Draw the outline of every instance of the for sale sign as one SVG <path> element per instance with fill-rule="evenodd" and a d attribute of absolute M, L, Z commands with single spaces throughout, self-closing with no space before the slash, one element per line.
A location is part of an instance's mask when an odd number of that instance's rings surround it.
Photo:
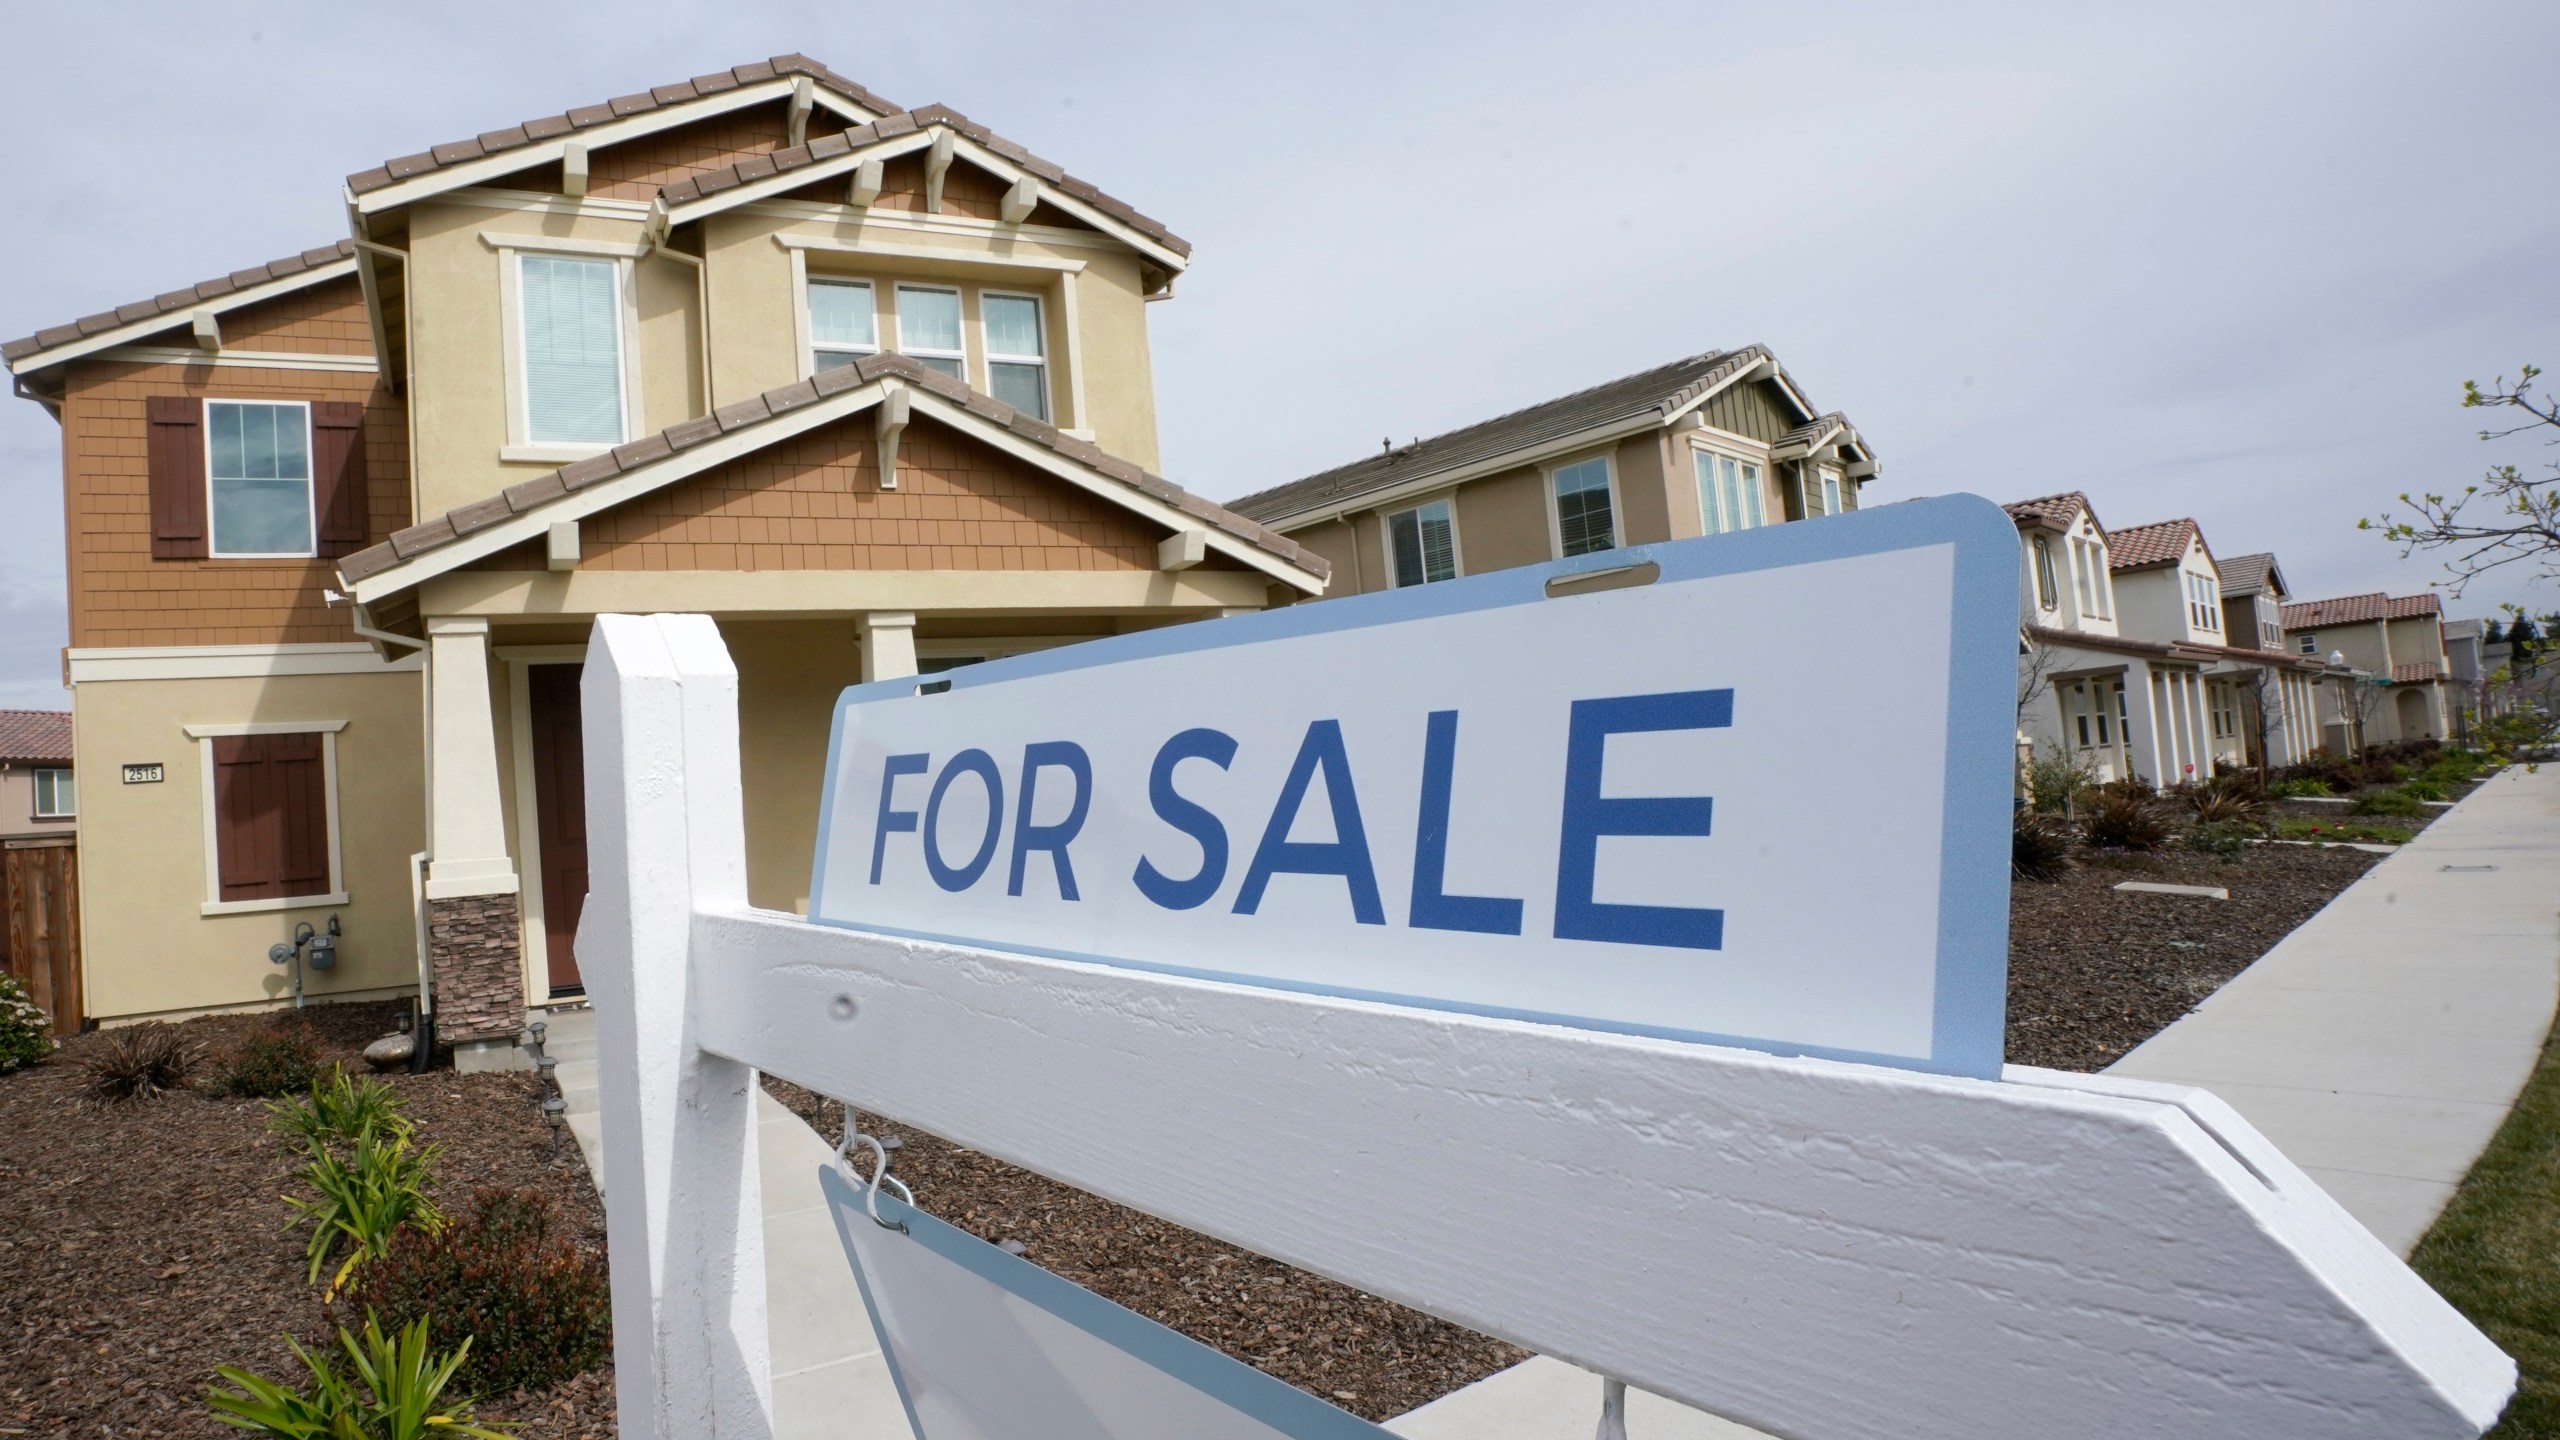
<path fill-rule="evenodd" d="M 1175 628 L 847 690 L 836 712 L 810 909 L 821 923 L 1405 1004 L 1986 1076 L 2000 1067 L 2017 593 L 2016 533 L 1997 506 L 1961 495 Z"/>

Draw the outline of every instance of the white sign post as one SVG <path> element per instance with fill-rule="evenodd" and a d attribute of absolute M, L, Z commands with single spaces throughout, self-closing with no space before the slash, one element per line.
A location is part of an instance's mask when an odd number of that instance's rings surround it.
<path fill-rule="evenodd" d="M 1548 598 L 1549 570 L 1471 581 L 1366 599 L 1104 643 L 1126 666 L 1061 652 L 954 676 L 947 692 L 852 691 L 840 718 L 814 924 L 739 901 L 734 675 L 700 617 L 601 618 L 585 679 L 595 874 L 579 954 L 598 984 L 623 1420 L 684 1415 L 694 1434 L 758 1436 L 762 1330 L 746 1320 L 740 1125 L 750 1065 L 1191 1228 L 1773 1433 L 1807 1437 L 2476 1436 L 2513 1389 L 2513 1364 L 2232 1111 L 2200 1091 L 1996 1066 L 2015 536 L 1983 501 L 1925 502 L 1613 558 L 1660 568 L 1648 585 Z M 1839 615 L 1893 641 L 1837 652 Z M 1579 637 L 1541 629 L 1573 612 L 1607 620 Z M 1478 681 L 1511 665 L 1521 704 Z"/>

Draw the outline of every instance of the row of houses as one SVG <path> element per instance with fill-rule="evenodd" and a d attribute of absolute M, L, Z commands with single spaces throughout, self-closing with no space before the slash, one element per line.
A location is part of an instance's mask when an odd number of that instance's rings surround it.
<path fill-rule="evenodd" d="M 1217 505 L 1160 477 L 1147 312 L 1173 300 L 1193 248 L 1161 222 L 946 106 L 901 107 L 805 56 L 782 56 L 453 140 L 346 178 L 347 232 L 294 255 L 49 328 L 0 347 L 17 389 L 61 423 L 76 763 L 81 772 L 85 1013 L 115 1020 L 280 1003 L 290 983 L 268 952 L 302 925 L 338 929 L 337 968 L 307 979 L 326 998 L 431 995 L 442 1038 L 500 1064 L 527 1011 L 583 994 L 572 939 L 587 883 L 578 682 L 585 636 L 598 613 L 684 611 L 714 616 L 739 668 L 749 900 L 775 910 L 805 909 L 829 709 L 841 688 L 1109 635 L 1637 545 L 1849 514 L 1880 471 L 1865 437 L 1760 345 L 1708 351 Z M 2244 676 L 2276 675 L 2279 759 L 2319 743 L 2322 687 L 2370 667 L 2353 621 L 2294 627 L 2273 565 L 2217 567 L 2191 522 L 2110 534 L 2075 496 L 2023 505 L 2030 642 L 2047 691 L 2021 722 L 2116 771 L 2168 777 L 2245 762 L 2262 729 L 2233 709 Z M 2443 703 L 2396 619 L 2373 632 L 2383 670 L 2419 702 L 2378 722 L 2392 733 L 2442 733 Z"/>

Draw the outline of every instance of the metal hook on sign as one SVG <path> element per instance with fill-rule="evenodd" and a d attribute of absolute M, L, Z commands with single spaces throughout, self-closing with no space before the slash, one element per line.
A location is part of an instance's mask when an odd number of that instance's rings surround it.
<path fill-rule="evenodd" d="M 863 1189 L 868 1214 L 876 1225 L 906 1234 L 909 1228 L 905 1223 L 883 1219 L 876 1208 L 881 1185 L 894 1185 L 901 1201 L 913 1205 L 912 1190 L 900 1179 L 888 1173 L 890 1163 L 887 1153 L 876 1138 L 854 1132 L 849 1118 L 837 1149 L 837 1161 L 844 1174 Z M 875 1169 L 867 1180 L 852 1162 L 851 1150 L 857 1145 L 867 1148 L 875 1159 Z"/>

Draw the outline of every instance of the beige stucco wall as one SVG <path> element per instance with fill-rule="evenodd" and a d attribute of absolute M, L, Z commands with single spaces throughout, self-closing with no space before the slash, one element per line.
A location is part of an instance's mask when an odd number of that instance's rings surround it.
<path fill-rule="evenodd" d="M 1472 574 L 1547 562 L 1554 557 L 1543 471 L 1525 466 L 1477 481 L 1460 490 L 1456 507 L 1466 572 Z"/>
<path fill-rule="evenodd" d="M 91 1015 L 106 1019 L 290 1001 L 290 976 L 265 958 L 269 944 L 289 938 L 298 920 L 321 925 L 336 912 L 345 930 L 335 971 L 309 973 L 306 992 L 321 997 L 412 989 L 417 974 L 408 857 L 424 847 L 419 680 L 415 673 L 88 682 L 74 696 L 76 763 L 82 775 L 82 919 L 86 1002 Z M 208 893 L 201 744 L 183 733 L 186 724 L 347 721 L 336 742 L 343 880 L 349 903 L 207 917 L 198 912 Z M 166 781 L 136 786 L 115 782 L 123 762 L 163 763 Z"/>
<path fill-rule="evenodd" d="M 2392 664 L 2446 664 L 2441 623 L 2433 616 L 2388 621 L 2388 638 Z"/>
<path fill-rule="evenodd" d="M 1628 438 L 1618 445 L 1612 457 L 1621 509 L 1617 521 L 1620 542 L 1625 545 L 1660 543 L 1674 538 L 1669 482 L 1666 435 L 1658 430 Z M 1686 536 L 1698 534 L 1694 521 Z"/>

